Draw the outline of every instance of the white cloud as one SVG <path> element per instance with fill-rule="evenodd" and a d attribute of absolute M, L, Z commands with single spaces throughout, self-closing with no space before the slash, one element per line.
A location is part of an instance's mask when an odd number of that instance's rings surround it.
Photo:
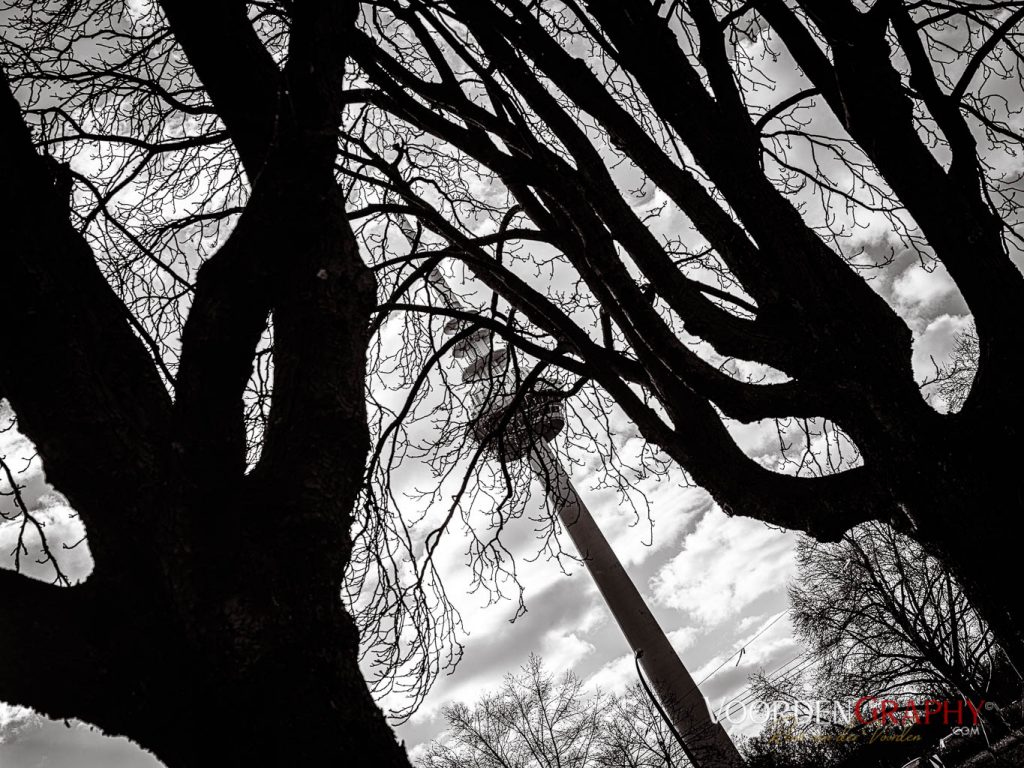
<path fill-rule="evenodd" d="M 685 651 L 693 646 L 701 633 L 699 628 L 691 626 L 686 626 L 667 633 L 668 640 L 677 653 L 681 654 Z"/>
<path fill-rule="evenodd" d="M 917 309 L 922 310 L 938 303 L 957 291 L 957 287 L 944 267 L 939 265 L 931 269 L 926 269 L 919 263 L 914 263 L 893 280 L 892 289 L 893 300 L 900 306 L 907 309 Z"/>
<path fill-rule="evenodd" d="M 704 625 L 715 625 L 735 616 L 761 596 L 776 589 L 792 575 L 794 567 L 793 548 L 796 534 L 778 532 L 757 521 L 747 518 L 730 518 L 716 508 L 703 517 L 692 533 L 685 537 L 681 552 L 661 569 L 651 582 L 656 602 L 685 611 Z"/>
<path fill-rule="evenodd" d="M 93 561 L 87 544 L 84 540 L 84 526 L 65 498 L 46 482 L 44 471 L 35 447 L 29 439 L 15 428 L 14 413 L 6 401 L 0 400 L 0 454 L 18 486 L 21 499 L 32 515 L 43 527 L 49 549 L 60 564 L 62 570 L 72 583 L 82 580 L 92 571 Z M 0 519 L 0 567 L 14 568 L 14 556 L 22 525 L 21 512 L 14 499 L 7 475 L 4 471 L 0 476 L 0 510 L 5 514 Z M 52 582 L 55 573 L 51 565 L 37 562 L 43 558 L 36 529 L 30 524 L 25 531 L 24 543 L 28 550 L 21 555 L 22 573 Z"/>
<path fill-rule="evenodd" d="M 72 584 L 83 581 L 93 569 L 93 562 L 87 542 L 83 540 L 85 530 L 77 514 L 68 506 L 62 496 L 51 491 L 40 498 L 30 513 L 43 528 L 49 550 L 59 563 L 62 571 Z M 37 531 L 30 525 L 26 531 L 24 542 L 28 552 L 21 555 L 21 572 L 29 576 L 52 582 L 56 574 L 51 563 L 44 562 Z M 7 568 L 14 568 L 13 554 L 18 541 L 21 525 L 20 518 L 14 521 L 0 523 L 0 565 Z"/>
<path fill-rule="evenodd" d="M 651 520 L 637 518 L 622 510 L 615 503 L 601 504 L 594 511 L 594 516 L 619 559 L 627 567 L 641 565 L 653 555 L 676 543 L 683 530 L 710 507 L 711 501 L 704 489 L 685 487 L 673 482 L 662 482 L 645 492 L 651 504 Z"/>
<path fill-rule="evenodd" d="M 29 709 L 0 702 L 0 745 L 13 743 L 26 731 L 38 727 L 42 721 L 41 717 Z"/>
<path fill-rule="evenodd" d="M 575 632 L 566 632 L 562 630 L 552 630 L 544 635 L 541 641 L 540 654 L 548 668 L 555 671 L 571 669 L 586 656 L 594 652 L 595 646 L 591 643 L 583 639 Z"/>
<path fill-rule="evenodd" d="M 587 679 L 586 685 L 592 690 L 598 689 L 618 695 L 622 694 L 628 686 L 637 681 L 637 677 L 634 657 L 630 654 L 625 654 L 605 664 L 595 673 Z"/>
<path fill-rule="evenodd" d="M 766 420 L 759 421 L 745 424 L 733 421 L 727 422 L 726 425 L 732 438 L 746 455 L 753 457 L 761 457 L 767 454 L 774 456 L 777 452 L 778 444 L 778 428 L 774 420 Z"/>
<path fill-rule="evenodd" d="M 426 757 L 430 744 L 429 742 L 423 742 L 408 749 L 408 756 L 410 761 L 413 765 L 417 765 Z"/>

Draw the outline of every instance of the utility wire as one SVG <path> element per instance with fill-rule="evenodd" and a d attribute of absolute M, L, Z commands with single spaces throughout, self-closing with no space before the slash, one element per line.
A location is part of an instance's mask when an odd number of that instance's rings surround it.
<path fill-rule="evenodd" d="M 661 705 L 644 676 L 639 661 L 643 651 L 639 649 L 635 652 L 634 661 L 638 678 L 648 697 L 680 746 L 686 756 L 696 768 L 700 768 L 699 764 L 689 750 L 683 737 L 678 731 L 670 718 Z M 737 656 L 741 658 L 749 646 L 764 634 L 792 609 L 787 608 L 781 612 L 730 656 L 698 682 L 694 689 L 680 700 L 680 706 L 699 691 L 699 686 L 706 682 Z"/>
<path fill-rule="evenodd" d="M 697 685 L 701 685 L 723 668 L 734 658 L 743 654 L 752 643 L 764 634 L 785 615 L 792 609 L 787 608 L 778 615 L 755 635 L 745 642 L 743 646 L 726 659 L 717 667 L 702 679 Z"/>

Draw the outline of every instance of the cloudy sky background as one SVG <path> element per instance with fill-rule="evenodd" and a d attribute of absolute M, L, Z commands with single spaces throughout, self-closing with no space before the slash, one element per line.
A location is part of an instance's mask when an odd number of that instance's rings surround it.
<path fill-rule="evenodd" d="M 653 530 L 618 507 L 614 493 L 594 490 L 595 476 L 585 466 L 574 470 L 576 485 L 690 670 L 714 705 L 742 694 L 752 672 L 776 670 L 803 652 L 788 623 L 786 587 L 794 574 L 794 534 L 777 531 L 753 520 L 726 517 L 701 490 L 683 487 L 677 475 L 644 488 L 652 504 Z M 635 680 L 633 659 L 583 567 L 571 563 L 568 576 L 549 560 L 519 563 L 528 613 L 510 625 L 515 606 L 507 602 L 485 608 L 483 596 L 466 594 L 469 578 L 464 564 L 466 543 L 457 533 L 442 542 L 438 564 L 467 630 L 465 657 L 454 675 L 440 679 L 418 713 L 397 731 L 412 753 L 443 729 L 442 706 L 456 700 L 471 702 L 525 662 L 530 653 L 540 653 L 551 670 L 573 669 L 591 685 L 618 692 Z M 907 321 L 915 335 L 914 366 L 920 379 L 933 371 L 932 359 L 943 362 L 952 350 L 954 336 L 970 324 L 966 307 L 945 270 L 925 263 L 890 238 L 889 224 L 879 218 L 867 221 L 845 245 L 865 248 L 865 262 L 896 252 L 892 264 L 874 274 L 872 284 Z M 124 766 L 134 768 L 160 764 L 126 740 L 106 738 L 84 724 L 48 721 L 22 709 L 0 703 L 0 768 Z M 91 567 L 87 544 L 65 551 L 59 544 L 79 542 L 84 531 L 63 498 L 47 484 L 31 444 L 14 430 L 0 434 L 0 453 L 17 472 L 27 504 L 46 523 L 51 542 L 70 575 L 84 579 Z M 772 451 L 775 439 L 772 425 L 753 425 L 735 429 L 736 440 L 753 456 Z M 802 87 L 783 57 L 773 67 L 778 90 L 761 96 L 772 103 Z M 535 552 L 528 519 L 521 519 L 510 533 L 509 545 L 525 556 Z M 0 564 L 10 568 L 18 529 L 14 522 L 0 524 Z M 680 225 L 670 216 L 652 225 L 670 233 Z M 0 429 L 11 416 L 0 406 Z M 656 199 L 637 200 L 638 206 L 658 204 Z M 31 562 L 25 570 L 46 578 Z M 9 512 L 11 500 L 2 498 L 0 504 Z"/>

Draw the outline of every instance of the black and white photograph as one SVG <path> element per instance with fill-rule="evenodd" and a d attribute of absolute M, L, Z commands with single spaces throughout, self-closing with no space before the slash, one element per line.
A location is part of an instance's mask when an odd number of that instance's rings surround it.
<path fill-rule="evenodd" d="M 0 0 L 0 768 L 1019 768 L 1024 766 L 1024 384 L 1024 0 Z"/>

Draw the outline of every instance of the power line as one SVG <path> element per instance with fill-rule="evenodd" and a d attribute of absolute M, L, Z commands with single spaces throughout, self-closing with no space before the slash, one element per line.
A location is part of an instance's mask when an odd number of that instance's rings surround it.
<path fill-rule="evenodd" d="M 712 677 L 734 658 L 743 654 L 750 645 L 761 636 L 792 609 L 787 608 L 781 612 L 755 635 L 744 643 L 741 647 L 699 682 L 697 686 L 701 685 Z"/>
<path fill-rule="evenodd" d="M 784 616 L 792 610 L 788 608 L 782 611 L 756 634 L 745 642 L 740 648 L 727 658 L 717 667 L 700 680 L 691 691 L 680 700 L 680 705 L 684 703 L 694 696 L 700 693 L 699 687 L 705 683 L 733 659 L 740 655 L 742 655 L 751 644 L 764 634 Z"/>
<path fill-rule="evenodd" d="M 805 652 L 794 657 L 765 677 L 766 682 L 772 683 L 777 681 L 788 674 L 795 674 L 800 672 L 814 664 L 816 659 Z M 757 699 L 757 693 L 753 690 L 752 685 L 748 684 L 732 699 L 721 707 L 719 711 L 723 709 L 728 710 L 737 704 L 744 706 Z M 794 662 L 800 662 L 793 666 Z"/>

